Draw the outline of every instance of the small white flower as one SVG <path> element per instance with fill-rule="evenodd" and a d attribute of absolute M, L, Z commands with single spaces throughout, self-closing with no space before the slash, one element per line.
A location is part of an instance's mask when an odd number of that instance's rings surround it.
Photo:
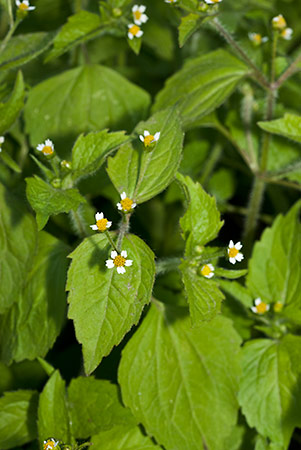
<path fill-rule="evenodd" d="M 165 0 L 165 4 L 166 3 L 172 4 L 177 2 L 177 0 Z"/>
<path fill-rule="evenodd" d="M 292 38 L 293 33 L 293 29 L 291 28 L 286 28 L 282 30 L 280 34 L 283 39 L 287 40 L 291 40 Z"/>
<path fill-rule="evenodd" d="M 230 263 L 234 264 L 237 262 L 235 261 L 241 262 L 244 258 L 243 254 L 238 251 L 242 248 L 242 244 L 239 242 L 238 241 L 235 245 L 234 242 L 231 240 L 230 240 L 228 248 L 228 252 L 229 258 Z"/>
<path fill-rule="evenodd" d="M 3 144 L 5 140 L 4 136 L 0 136 L 0 153 L 2 150 L 1 145 Z"/>
<path fill-rule="evenodd" d="M 223 0 L 204 0 L 206 4 L 214 4 L 219 3 Z"/>
<path fill-rule="evenodd" d="M 139 38 L 143 35 L 143 32 L 138 25 L 134 24 L 129 24 L 128 27 L 129 28 L 128 33 L 128 37 L 131 41 L 134 37 Z"/>
<path fill-rule="evenodd" d="M 202 265 L 201 271 L 200 271 L 203 276 L 210 279 L 211 278 L 214 276 L 214 270 L 215 270 L 213 265 L 211 264 L 207 264 L 203 266 Z"/>
<path fill-rule="evenodd" d="M 153 135 L 151 135 L 149 131 L 145 130 L 144 133 L 144 135 L 139 135 L 140 140 L 143 142 L 145 147 L 151 146 L 153 144 L 159 140 L 160 136 L 160 132 L 157 132 Z"/>
<path fill-rule="evenodd" d="M 282 14 L 280 14 L 272 19 L 272 24 L 274 29 L 280 30 L 284 30 L 282 29 L 286 28 L 287 23 Z"/>
<path fill-rule="evenodd" d="M 135 202 L 129 198 L 127 196 L 125 192 L 124 191 L 121 195 L 121 200 L 117 205 L 118 210 L 120 210 L 126 213 L 130 212 L 133 209 L 137 206 Z"/>
<path fill-rule="evenodd" d="M 256 298 L 254 302 L 255 306 L 251 307 L 252 312 L 256 313 L 261 315 L 265 313 L 270 310 L 270 305 L 262 301 L 261 298 Z"/>
<path fill-rule="evenodd" d="M 59 441 L 57 441 L 53 438 L 48 438 L 48 439 L 43 441 L 43 450 L 53 450 L 57 445 Z"/>
<path fill-rule="evenodd" d="M 134 5 L 132 9 L 133 16 L 135 24 L 140 26 L 148 21 L 148 16 L 145 14 L 144 13 L 146 9 L 146 6 L 142 5 L 138 6 L 139 5 Z"/>
<path fill-rule="evenodd" d="M 106 267 L 110 269 L 114 268 L 115 266 L 117 269 L 117 273 L 120 274 L 124 274 L 126 271 L 124 267 L 128 267 L 132 265 L 134 261 L 127 259 L 127 251 L 123 251 L 122 250 L 120 256 L 116 251 L 112 251 L 111 254 L 111 259 L 107 260 L 106 263 Z"/>
<path fill-rule="evenodd" d="M 252 43 L 256 46 L 258 46 L 268 41 L 268 37 L 261 37 L 263 36 L 259 33 L 251 32 L 247 34 Z"/>
<path fill-rule="evenodd" d="M 40 151 L 46 156 L 52 155 L 54 152 L 54 146 L 53 142 L 49 139 L 46 139 L 45 142 L 40 144 L 36 147 L 38 151 Z"/>
<path fill-rule="evenodd" d="M 99 231 L 103 232 L 110 228 L 112 224 L 112 222 L 107 220 L 108 219 L 104 218 L 104 214 L 102 213 L 97 212 L 95 215 L 96 224 L 95 225 L 91 225 L 89 226 L 93 229 L 91 230 Z"/>
<path fill-rule="evenodd" d="M 32 6 L 31 7 L 28 0 L 19 1 L 21 0 L 16 0 L 16 6 L 20 9 L 18 10 L 25 11 L 30 11 L 35 9 L 37 7 Z"/>

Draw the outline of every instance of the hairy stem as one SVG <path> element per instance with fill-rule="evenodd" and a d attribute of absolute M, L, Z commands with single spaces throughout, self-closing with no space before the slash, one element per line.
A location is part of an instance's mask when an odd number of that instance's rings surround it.
<path fill-rule="evenodd" d="M 301 64 L 301 53 L 295 60 L 282 74 L 274 84 L 273 87 L 276 90 L 280 88 L 285 81 L 297 72 L 301 70 L 301 68 L 297 66 Z"/>
<path fill-rule="evenodd" d="M 178 270 L 179 266 L 181 263 L 181 258 L 173 257 L 168 257 L 166 258 L 162 258 L 157 260 L 156 263 L 156 275 L 162 275 L 166 273 L 171 271 Z"/>
<path fill-rule="evenodd" d="M 126 233 L 130 232 L 129 231 L 130 218 L 131 214 L 123 214 L 123 216 L 121 224 L 119 228 L 119 232 L 117 244 L 117 251 L 120 252 L 123 239 Z"/>
<path fill-rule="evenodd" d="M 118 253 L 121 253 L 118 250 L 118 249 L 111 237 L 108 231 L 106 229 L 105 234 L 106 236 L 113 249 Z"/>
<path fill-rule="evenodd" d="M 10 28 L 7 34 L 3 40 L 2 43 L 0 47 L 0 53 L 2 53 L 5 49 L 7 45 L 17 28 L 21 21 L 18 17 L 16 21 L 11 23 L 10 26 Z"/>
<path fill-rule="evenodd" d="M 201 185 L 206 186 L 209 178 L 220 157 L 222 152 L 222 148 L 219 142 L 213 148 L 205 165 L 202 174 L 200 178 L 200 181 Z"/>

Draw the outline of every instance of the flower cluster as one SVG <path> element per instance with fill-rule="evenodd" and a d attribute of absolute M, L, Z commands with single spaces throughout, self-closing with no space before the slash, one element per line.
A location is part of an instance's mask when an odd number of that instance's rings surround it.
<path fill-rule="evenodd" d="M 238 241 L 235 245 L 232 240 L 230 240 L 227 252 L 229 260 L 230 263 L 234 264 L 237 262 L 241 262 L 244 258 L 243 254 L 238 251 L 242 249 L 242 244 Z M 202 276 L 209 279 L 213 277 L 215 269 L 213 265 L 211 264 L 206 264 L 201 267 L 200 272 Z"/>
<path fill-rule="evenodd" d="M 264 37 L 259 33 L 252 32 L 248 33 L 249 40 L 254 44 L 252 45 L 256 46 L 256 47 L 261 45 L 262 44 L 267 42 L 268 41 L 268 37 Z"/>
<path fill-rule="evenodd" d="M 259 315 L 263 315 L 264 314 L 270 310 L 270 305 L 262 300 L 262 299 L 258 297 L 254 301 L 254 306 L 251 307 L 252 312 Z M 273 309 L 275 313 L 279 313 L 282 311 L 283 307 L 283 303 L 279 301 L 278 301 L 273 305 Z"/>
<path fill-rule="evenodd" d="M 131 41 L 134 37 L 138 38 L 142 37 L 143 33 L 143 32 L 140 28 L 142 24 L 146 23 L 149 17 L 145 14 L 146 6 L 142 5 L 134 5 L 132 9 L 132 11 L 133 19 L 134 23 L 128 24 L 128 37 Z"/>
<path fill-rule="evenodd" d="M 160 137 L 160 132 L 156 132 L 153 136 L 149 131 L 145 130 L 144 131 L 143 135 L 139 135 L 140 140 L 141 140 L 146 148 L 154 146 L 159 139 Z"/>
<path fill-rule="evenodd" d="M 44 143 L 39 144 L 36 148 L 38 151 L 42 152 L 44 156 L 52 156 L 54 153 L 54 146 L 53 142 L 49 139 L 46 139 Z"/>
<path fill-rule="evenodd" d="M 123 274 L 126 272 L 125 267 L 129 267 L 133 264 L 132 260 L 127 259 L 127 251 L 123 250 L 119 255 L 115 250 L 111 252 L 111 259 L 106 260 L 106 267 L 110 269 L 116 267 L 118 275 L 119 274 Z"/>
<path fill-rule="evenodd" d="M 19 1 L 21 0 L 16 0 L 16 5 L 20 11 L 25 12 L 33 10 L 35 10 L 35 6 L 30 6 L 30 4 L 28 0 Z"/>
<path fill-rule="evenodd" d="M 49 438 L 43 441 L 43 450 L 52 450 L 58 445 L 59 441 L 57 441 L 53 438 Z"/>
<path fill-rule="evenodd" d="M 117 208 L 125 213 L 128 213 L 132 211 L 136 206 L 136 204 L 132 199 L 128 198 L 125 192 L 122 192 L 121 197 L 121 199 L 119 203 L 117 203 Z"/>
<path fill-rule="evenodd" d="M 282 14 L 280 14 L 272 19 L 272 23 L 274 30 L 278 31 L 281 37 L 286 40 L 291 40 L 293 34 L 293 30 L 291 28 L 287 27 L 287 24 L 285 19 Z"/>
<path fill-rule="evenodd" d="M 89 226 L 93 229 L 91 230 L 103 232 L 110 228 L 112 224 L 112 222 L 105 218 L 104 219 L 104 214 L 102 213 L 97 212 L 95 215 L 96 224 L 91 225 Z"/>

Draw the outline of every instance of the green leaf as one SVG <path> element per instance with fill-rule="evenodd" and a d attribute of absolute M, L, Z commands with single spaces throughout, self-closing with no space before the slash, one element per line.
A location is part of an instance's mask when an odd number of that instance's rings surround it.
<path fill-rule="evenodd" d="M 85 202 L 85 199 L 82 197 L 77 189 L 70 189 L 62 190 L 53 187 L 37 176 L 26 178 L 27 187 L 26 192 L 27 197 L 32 207 L 36 213 L 36 218 L 39 230 L 41 230 L 47 223 L 50 216 L 65 212 L 66 213 L 73 209 L 76 210 L 80 204 Z"/>
<path fill-rule="evenodd" d="M 218 278 L 219 277 L 230 279 L 236 279 L 246 275 L 248 271 L 243 269 L 239 270 L 230 270 L 219 267 L 218 267 L 216 268 L 215 269 L 215 274 Z"/>
<path fill-rule="evenodd" d="M 158 450 L 162 448 L 153 443 L 151 439 L 143 434 L 141 430 L 138 426 L 133 427 L 129 425 L 117 425 L 109 431 L 105 431 L 101 432 L 94 436 L 91 441 L 93 446 L 96 450 Z"/>
<path fill-rule="evenodd" d="M 21 286 L 23 286 L 24 275 L 27 271 L 32 259 L 37 243 L 37 234 L 35 221 L 32 216 L 28 214 L 23 202 L 13 195 L 0 184 L 0 315 L 6 311 L 17 301 Z"/>
<path fill-rule="evenodd" d="M 202 325 L 203 321 L 208 321 L 213 319 L 220 311 L 221 303 L 224 298 L 224 296 L 218 287 L 218 285 L 215 281 L 206 279 L 202 275 L 198 273 L 196 268 L 191 266 L 188 261 L 183 261 L 180 267 L 185 288 L 186 295 L 188 300 L 191 318 L 193 327 Z"/>
<path fill-rule="evenodd" d="M 15 83 L 14 88 L 11 95 L 9 99 L 6 103 L 0 103 L 0 136 L 11 127 L 17 118 L 24 104 L 24 94 L 25 96 L 23 77 L 21 72 L 18 72 Z"/>
<path fill-rule="evenodd" d="M 134 235 L 129 235 L 123 240 L 122 249 L 127 251 L 129 259 L 133 260 L 133 266 L 127 268 L 125 274 L 121 275 L 115 269 L 107 269 L 104 262 L 110 258 L 110 249 L 107 238 L 103 233 L 84 240 L 71 255 L 72 261 L 68 274 L 67 287 L 69 294 L 68 301 L 70 305 L 68 316 L 74 320 L 75 331 L 78 340 L 83 346 L 84 363 L 86 373 L 91 373 L 98 365 L 103 357 L 109 354 L 113 347 L 119 343 L 132 326 L 138 322 L 144 307 L 150 300 L 154 279 L 155 270 L 153 253 L 145 243 Z"/>
<path fill-rule="evenodd" d="M 251 294 L 248 289 L 239 283 L 234 281 L 223 280 L 219 280 L 219 283 L 223 291 L 224 291 L 229 294 L 241 303 L 248 308 L 250 308 L 253 306 L 253 302 L 254 298 Z"/>
<path fill-rule="evenodd" d="M 183 236 L 186 241 L 186 255 L 194 255 L 196 246 L 202 246 L 216 238 L 223 223 L 220 219 L 220 214 L 216 206 L 216 200 L 205 192 L 199 183 L 194 183 L 189 176 L 184 177 L 184 176 L 178 173 L 177 178 L 184 190 L 188 201 L 188 207 L 184 216 L 180 220 L 180 224 L 183 232 Z"/>
<path fill-rule="evenodd" d="M 123 351 L 119 372 L 119 377 L 124 403 L 130 407 L 134 415 L 143 425 L 149 435 L 154 436 L 157 442 L 166 448 L 176 450 L 225 450 L 224 440 L 231 432 L 232 427 L 236 421 L 238 406 L 236 396 L 240 371 L 239 363 L 240 339 L 227 318 L 219 317 L 197 329 L 191 329 L 190 321 L 185 308 L 175 308 L 155 302 L 152 306 L 142 324 L 127 344 Z"/>
<path fill-rule="evenodd" d="M 0 70 L 6 70 L 18 67 L 23 65 L 27 63 L 38 56 L 46 50 L 50 45 L 54 37 L 54 33 L 37 32 L 39 33 L 30 33 L 22 35 L 18 35 L 12 38 L 7 45 L 5 49 L 1 54 L 0 59 Z"/>
<path fill-rule="evenodd" d="M 97 133 L 90 133 L 86 136 L 81 135 L 77 140 L 72 151 L 72 177 L 74 180 L 78 180 L 82 177 L 92 174 L 98 170 L 104 162 L 108 155 L 114 151 L 125 142 L 129 140 L 129 137 L 122 132 L 108 133 L 107 129 Z"/>
<path fill-rule="evenodd" d="M 88 65 L 66 71 L 39 84 L 30 91 L 25 109 L 26 130 L 30 135 L 31 142 L 34 147 L 50 135 L 53 141 L 59 139 L 71 145 L 81 132 L 98 131 L 105 128 L 116 129 L 132 129 L 140 119 L 144 118 L 150 102 L 150 95 L 139 87 L 133 84 L 116 72 L 109 68 L 97 65 Z"/>
<path fill-rule="evenodd" d="M 53 437 L 57 440 L 60 440 L 65 443 L 71 444 L 72 437 L 70 427 L 70 420 L 68 414 L 65 382 L 61 377 L 60 373 L 56 370 L 51 376 L 40 395 L 38 414 L 38 424 L 39 438 L 41 442 L 49 437 Z"/>
<path fill-rule="evenodd" d="M 21 446 L 37 438 L 36 422 L 38 401 L 38 394 L 36 391 L 24 390 L 19 390 L 15 392 L 6 392 L 3 397 L 0 398 L 0 446 L 3 450 Z"/>
<path fill-rule="evenodd" d="M 133 50 L 136 55 L 139 55 L 142 43 L 142 39 L 140 38 L 135 38 L 131 39 L 127 39 L 128 44 L 131 49 Z"/>
<path fill-rule="evenodd" d="M 155 111 L 170 106 L 177 105 L 182 116 L 186 128 L 192 127 L 195 122 L 204 116 L 210 113 L 225 101 L 233 91 L 238 83 L 248 72 L 248 68 L 238 59 L 223 50 L 217 50 L 217 51 L 192 59 L 185 63 L 183 68 L 169 79 L 161 92 L 157 95 L 154 107 Z"/>
<path fill-rule="evenodd" d="M 45 63 L 63 54 L 78 45 L 98 36 L 100 32 L 101 20 L 100 16 L 87 11 L 82 10 L 74 15 L 69 17 L 67 22 L 61 29 L 54 39 L 54 47 L 48 54 L 45 59 Z"/>
<path fill-rule="evenodd" d="M 180 26 L 179 27 L 179 43 L 180 47 L 184 47 L 183 46 L 186 42 L 192 35 L 200 26 L 202 22 L 202 19 L 199 14 L 198 14 L 191 13 L 186 16 L 182 17 Z"/>
<path fill-rule="evenodd" d="M 145 129 L 153 135 L 157 132 L 161 133 L 160 137 L 154 147 L 149 150 L 146 150 L 140 140 L 136 143 L 135 147 L 125 146 L 120 149 L 115 156 L 108 159 L 108 173 L 115 187 L 120 193 L 124 191 L 138 203 L 144 202 L 157 195 L 169 185 L 173 179 L 179 166 L 182 154 L 183 138 L 184 137 L 178 115 L 175 109 L 171 108 L 160 112 L 151 117 L 148 121 L 139 123 L 135 131 L 142 136 Z"/>
<path fill-rule="evenodd" d="M 262 236 L 260 241 L 256 243 L 249 264 L 249 272 L 247 276 L 247 285 L 254 298 L 259 297 L 267 303 L 278 302 L 285 304 L 285 310 L 292 313 L 301 307 L 301 268 L 300 264 L 301 256 L 301 226 L 299 218 L 301 203 L 299 200 L 291 209 L 286 216 L 278 215 L 271 228 L 266 228 Z"/>
<path fill-rule="evenodd" d="M 286 113 L 283 118 L 265 122 L 258 122 L 259 127 L 264 130 L 270 133 L 276 134 L 290 139 L 299 143 L 301 143 L 301 116 L 293 115 L 295 114 Z"/>
<path fill-rule="evenodd" d="M 300 377 L 301 373 L 301 337 L 286 335 L 282 340 L 276 341 L 265 339 L 254 340 L 247 343 L 243 349 L 243 373 L 240 384 L 239 399 L 243 412 L 247 419 L 249 426 L 256 427 L 257 431 L 277 444 L 287 448 L 294 428 L 301 425 L 300 413 L 301 401 Z"/>
<path fill-rule="evenodd" d="M 110 430 L 117 426 L 135 427 L 137 423 L 129 409 L 125 408 L 121 403 L 119 397 L 119 392 L 117 386 L 106 380 L 99 380 L 92 377 L 80 377 L 72 380 L 68 389 L 68 397 L 72 431 L 75 438 L 80 439 L 85 439 L 102 431 Z"/>
<path fill-rule="evenodd" d="M 23 270 L 19 276 L 18 283 L 14 287 L 15 297 L 14 302 L 6 312 L 0 316 L 0 358 L 9 365 L 13 360 L 18 362 L 27 359 L 33 359 L 39 356 L 44 356 L 53 345 L 61 329 L 65 319 L 66 303 L 65 285 L 67 265 L 67 256 L 69 248 L 64 244 L 54 237 L 43 231 L 32 238 L 27 229 L 25 234 L 18 234 L 14 239 L 19 235 L 19 239 L 14 245 L 18 242 L 19 248 L 15 250 L 15 258 L 24 259 L 22 252 L 24 247 L 27 255 L 27 267 L 19 266 Z M 15 210 L 15 220 L 20 220 L 19 210 Z M 22 218 L 19 226 L 25 227 L 26 223 Z M 29 241 L 25 240 L 27 235 Z"/>
<path fill-rule="evenodd" d="M 155 55 L 161 59 L 169 61 L 173 59 L 174 53 L 174 39 L 173 30 L 166 26 L 162 26 L 162 23 L 153 20 L 151 21 L 149 20 L 146 24 L 142 25 L 145 32 L 143 36 L 143 45 L 145 45 L 151 49 Z M 164 45 L 161 43 L 164 42 Z"/>
<path fill-rule="evenodd" d="M 16 163 L 11 157 L 8 153 L 4 152 L 1 152 L 0 155 L 0 157 L 5 164 L 11 169 L 15 172 L 17 173 L 21 173 L 21 169 L 20 168 Z"/>

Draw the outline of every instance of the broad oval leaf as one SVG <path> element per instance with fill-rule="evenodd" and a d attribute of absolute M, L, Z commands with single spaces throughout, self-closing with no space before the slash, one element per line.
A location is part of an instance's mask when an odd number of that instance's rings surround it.
<path fill-rule="evenodd" d="M 293 431 L 296 426 L 301 427 L 300 411 L 301 407 L 301 390 L 300 386 L 301 364 L 301 337 L 286 335 L 282 340 L 276 341 L 265 339 L 254 340 L 246 343 L 243 349 L 243 373 L 240 384 L 239 399 L 240 404 L 250 426 L 256 428 L 258 432 L 283 448 L 287 448 Z"/>
<path fill-rule="evenodd" d="M 57 440 L 71 444 L 72 437 L 70 427 L 70 420 L 68 414 L 67 399 L 65 382 L 61 377 L 60 373 L 56 370 L 51 376 L 40 395 L 38 414 L 38 424 L 39 438 L 41 442 L 50 437 L 54 437 Z"/>
<path fill-rule="evenodd" d="M 135 131 L 142 136 L 145 129 L 153 135 L 157 132 L 161 133 L 159 139 L 153 148 L 149 150 L 145 149 L 143 143 L 139 140 L 134 147 L 128 145 L 121 148 L 114 157 L 109 158 L 107 171 L 112 181 L 116 188 L 120 193 L 124 191 L 138 203 L 144 202 L 157 195 L 169 185 L 173 179 L 179 166 L 182 154 L 183 140 L 184 135 L 182 131 L 180 122 L 177 111 L 173 108 L 158 112 L 147 121 L 138 124 Z"/>
<path fill-rule="evenodd" d="M 22 72 L 18 72 L 15 83 L 14 88 L 11 95 L 9 99 L 6 103 L 0 103 L 0 135 L 9 129 L 13 124 L 17 118 L 24 104 L 24 96 L 25 94 L 23 77 Z"/>
<path fill-rule="evenodd" d="M 130 410 L 121 404 L 119 392 L 117 386 L 106 380 L 100 380 L 93 377 L 80 377 L 72 380 L 68 388 L 68 399 L 72 433 L 76 439 L 85 439 L 102 431 L 107 431 L 119 426 L 125 426 L 131 428 L 136 427 L 137 423 Z"/>
<path fill-rule="evenodd" d="M 61 144 L 72 144 L 79 134 L 83 132 L 98 131 L 105 128 L 116 129 L 132 129 L 138 121 L 144 118 L 149 106 L 150 100 L 149 94 L 113 70 L 103 66 L 95 65 L 89 65 L 66 71 L 39 84 L 30 91 L 25 108 L 26 129 L 30 136 L 31 143 L 34 147 L 48 137 L 55 141 L 61 139 Z"/>
<path fill-rule="evenodd" d="M 224 50 L 217 50 L 217 51 L 192 59 L 185 63 L 183 68 L 169 79 L 161 92 L 157 95 L 154 107 L 155 111 L 165 108 L 169 106 L 177 105 L 182 116 L 185 128 L 191 128 L 197 120 L 211 112 L 222 104 L 234 90 L 237 84 L 248 72 L 247 66 L 235 57 Z"/>
<path fill-rule="evenodd" d="M 0 398 L 0 446 L 3 450 L 21 446 L 37 438 L 37 429 L 36 422 L 37 418 L 38 396 L 38 392 L 29 390 L 19 390 L 15 392 L 6 392 L 3 397 Z"/>
<path fill-rule="evenodd" d="M 77 189 L 68 189 L 64 190 L 55 188 L 37 176 L 26 179 L 27 186 L 26 190 L 26 194 L 29 201 L 36 214 L 36 218 L 39 230 L 45 227 L 50 216 L 58 214 L 63 212 L 67 213 L 72 209 L 76 210 L 80 204 L 85 202 L 85 199 L 82 197 Z"/>
<path fill-rule="evenodd" d="M 180 220 L 180 224 L 183 232 L 183 236 L 186 241 L 186 255 L 194 255 L 196 246 L 202 246 L 206 244 L 217 237 L 219 231 L 223 224 L 223 221 L 220 221 L 220 214 L 217 208 L 215 198 L 206 193 L 198 182 L 195 183 L 189 176 L 184 176 L 178 173 L 177 178 L 184 190 L 188 203 L 188 207 L 185 214 Z"/>
<path fill-rule="evenodd" d="M 30 33 L 23 35 L 18 35 L 12 38 L 7 45 L 5 49 L 1 54 L 0 59 L 0 70 L 6 70 L 18 67 L 27 63 L 42 53 L 48 48 L 52 41 L 54 36 L 54 33 L 37 32 L 39 33 Z"/>
<path fill-rule="evenodd" d="M 238 408 L 236 393 L 238 388 L 240 339 L 228 319 L 217 317 L 211 322 L 197 329 L 191 329 L 189 317 L 186 308 L 174 308 L 156 302 L 151 308 L 142 324 L 123 350 L 119 373 L 119 380 L 125 404 L 130 407 L 134 415 L 144 426 L 149 435 L 153 435 L 158 443 L 169 449 L 178 450 L 224 450 L 224 440 L 231 432 L 236 420 Z"/>
<path fill-rule="evenodd" d="M 143 434 L 139 426 L 132 427 L 130 423 L 126 425 L 118 425 L 108 431 L 103 431 L 92 437 L 91 441 L 93 446 L 97 450 L 158 450 L 162 447 L 157 446 L 151 439 Z"/>
<path fill-rule="evenodd" d="M 295 141 L 301 144 L 301 116 L 293 115 L 295 114 L 286 113 L 283 118 L 278 119 L 270 121 L 262 122 L 258 122 L 259 127 L 264 130 L 270 133 L 276 134 L 290 139 Z"/>
<path fill-rule="evenodd" d="M 298 201 L 285 216 L 279 215 L 274 222 L 271 228 L 268 228 L 264 231 L 260 241 L 256 243 L 249 264 L 249 272 L 247 276 L 247 285 L 254 297 L 259 297 L 267 303 L 282 302 L 285 306 L 284 311 L 294 316 L 294 312 L 299 311 L 301 304 L 301 268 L 300 264 L 301 256 L 301 225 L 299 219 L 301 205 L 301 201 Z"/>
<path fill-rule="evenodd" d="M 121 249 L 127 251 L 129 259 L 133 260 L 133 266 L 126 268 L 126 274 L 120 275 L 115 269 L 107 269 L 104 262 L 110 258 L 110 248 L 107 238 L 103 233 L 84 240 L 71 255 L 72 261 L 68 274 L 67 287 L 69 294 L 68 301 L 70 305 L 68 316 L 73 319 L 77 338 L 83 347 L 84 363 L 86 373 L 91 373 L 98 365 L 103 357 L 109 354 L 113 347 L 119 343 L 132 326 L 138 322 L 144 307 L 150 300 L 154 279 L 155 270 L 153 253 L 145 243 L 135 235 L 129 235 L 124 238 Z"/>
<path fill-rule="evenodd" d="M 179 27 L 179 43 L 180 47 L 184 47 L 183 46 L 186 42 L 192 35 L 201 26 L 203 19 L 199 14 L 191 13 L 186 16 L 182 17 L 180 26 Z"/>

